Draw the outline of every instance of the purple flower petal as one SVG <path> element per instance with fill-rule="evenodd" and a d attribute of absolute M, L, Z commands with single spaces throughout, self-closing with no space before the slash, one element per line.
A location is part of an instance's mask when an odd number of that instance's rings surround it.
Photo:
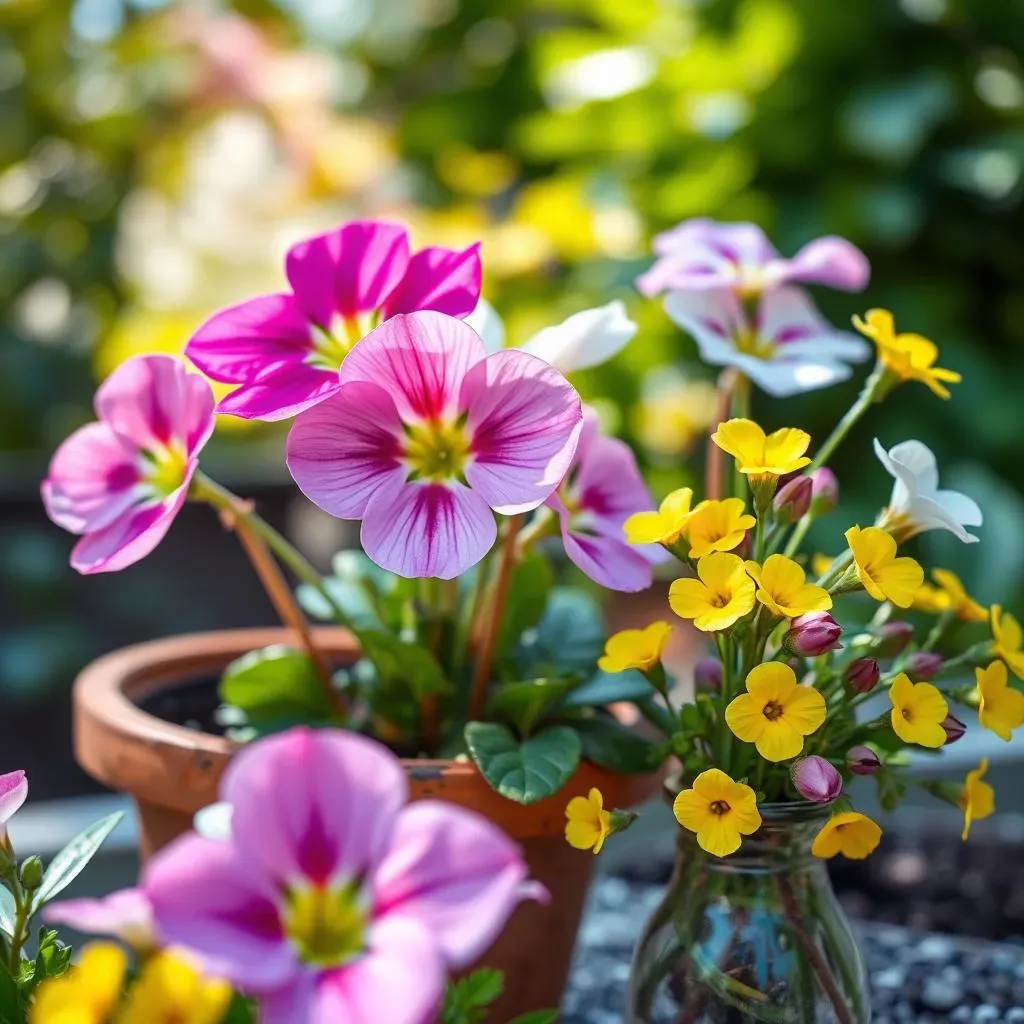
<path fill-rule="evenodd" d="M 373 384 L 359 381 L 342 386 L 338 392 L 316 406 L 300 414 L 291 429 L 287 443 L 287 462 L 289 470 L 303 493 L 320 508 L 339 518 L 362 518 L 372 495 L 392 478 L 403 483 L 407 473 L 403 462 L 403 427 L 393 401 L 385 391 Z"/>
<path fill-rule="evenodd" d="M 823 284 L 836 289 L 854 292 L 863 290 L 867 285 L 870 275 L 870 265 L 866 256 L 855 246 L 847 240 L 834 236 L 826 236 L 815 240 L 802 247 L 791 260 L 773 260 L 766 270 L 766 282 L 769 287 L 791 281 Z"/>
<path fill-rule="evenodd" d="M 161 355 L 147 355 L 130 359 L 118 366 L 99 388 L 94 399 L 97 416 L 119 434 L 141 448 L 150 449 L 167 446 L 173 439 L 182 440 L 189 455 L 197 453 L 211 436 L 214 426 L 214 399 L 209 384 L 199 375 L 189 373 L 185 365 L 173 357 Z"/>
<path fill-rule="evenodd" d="M 374 876 L 375 915 L 386 920 L 392 915 L 415 918 L 427 926 L 441 947 L 448 967 L 456 971 L 469 965 L 491 945 L 522 898 L 527 869 L 520 847 L 494 825 L 478 815 L 441 801 L 421 801 L 410 805 L 400 814 L 391 853 Z"/>
<path fill-rule="evenodd" d="M 148 555 L 165 536 L 178 512 L 186 500 L 189 484 L 195 469 L 195 462 L 188 466 L 185 482 L 164 501 L 136 509 L 122 516 L 104 528 L 84 535 L 73 549 L 70 562 L 72 567 L 83 574 L 118 571 L 131 565 Z"/>
<path fill-rule="evenodd" d="M 275 891 L 267 880 L 248 869 L 232 843 L 219 842 L 188 834 L 165 848 L 146 866 L 141 885 L 152 906 L 157 929 L 163 942 L 184 947 L 199 958 L 208 974 L 226 978 L 253 994 L 278 989 L 293 982 L 301 968 L 296 953 L 284 935 Z M 271 841 L 273 833 L 259 838 L 261 842 Z"/>
<path fill-rule="evenodd" d="M 359 380 L 375 384 L 389 393 L 403 421 L 414 419 L 452 419 L 463 409 L 458 404 L 460 386 L 469 369 L 484 359 L 485 353 L 480 336 L 460 320 L 432 310 L 393 316 L 355 345 L 343 363 L 339 375 L 342 385 Z"/>
<path fill-rule="evenodd" d="M 420 310 L 433 310 L 460 318 L 467 316 L 474 310 L 480 295 L 482 269 L 479 255 L 480 243 L 476 243 L 461 251 L 438 247 L 424 249 L 414 254 L 411 258 L 402 281 L 384 303 L 383 316 L 387 318 L 399 313 L 408 313 Z"/>
<path fill-rule="evenodd" d="M 241 386 L 222 400 L 216 408 L 219 413 L 232 415 L 251 420 L 277 421 L 290 418 L 314 406 L 336 392 L 340 387 L 337 372 L 318 368 L 303 362 L 281 363 L 266 372 L 259 378 Z"/>
<path fill-rule="evenodd" d="M 402 280 L 409 263 L 408 237 L 404 228 L 396 224 L 374 221 L 354 221 L 334 230 L 296 244 L 286 256 L 286 273 L 296 299 L 308 318 L 326 330 L 330 330 L 337 315 L 347 319 L 379 308 Z"/>
<path fill-rule="evenodd" d="M 839 331 L 820 314 L 808 293 L 799 287 L 783 286 L 765 293 L 759 303 L 757 316 L 759 333 L 777 347 L 779 354 L 787 358 L 796 359 L 861 362 L 871 354 L 871 345 L 863 339 L 847 332 Z"/>
<path fill-rule="evenodd" d="M 338 876 L 354 880 L 375 869 L 388 850 L 396 817 L 407 796 L 406 778 L 397 759 L 381 745 L 356 734 L 299 728 L 269 738 L 235 756 L 220 787 L 223 799 L 232 805 L 232 842 L 249 874 L 258 874 L 284 885 L 302 877 L 319 886 Z"/>
<path fill-rule="evenodd" d="M 24 770 L 16 770 L 0 776 L 0 836 L 4 835 L 4 826 L 21 807 L 27 798 L 28 790 L 27 776 Z"/>
<path fill-rule="evenodd" d="M 468 414 L 467 425 L 472 441 L 473 460 L 465 471 L 468 482 L 497 511 L 506 515 L 535 509 L 554 491 L 569 469 L 582 426 L 582 406 L 577 392 L 560 373 L 540 359 L 515 350 L 506 350 L 489 356 L 470 370 L 462 384 L 460 405 Z"/>
<path fill-rule="evenodd" d="M 115 892 L 101 899 L 80 899 L 60 901 L 49 905 L 41 912 L 45 923 L 64 925 L 87 934 L 116 937 L 137 948 L 144 949 L 155 945 L 155 940 L 152 907 L 149 900 L 141 889 L 131 888 Z"/>
<path fill-rule="evenodd" d="M 140 499 L 136 486 L 139 480 L 137 452 L 107 424 L 95 422 L 78 429 L 63 442 L 54 455 L 41 491 L 47 513 L 54 522 L 73 533 L 80 534 L 105 528 L 127 512 Z"/>
<path fill-rule="evenodd" d="M 218 312 L 201 326 L 186 345 L 185 354 L 205 374 L 215 380 L 227 383 L 243 383 L 255 379 L 271 367 L 284 363 L 303 360 L 313 348 L 312 328 L 309 320 L 292 295 L 272 294 L 259 297 Z"/>
<path fill-rule="evenodd" d="M 425 481 L 406 482 L 393 478 L 373 495 L 365 511 L 361 533 L 361 541 L 366 554 L 381 567 L 407 578 L 432 577 L 451 580 L 474 565 L 490 550 L 496 538 L 496 524 L 490 506 L 479 494 L 459 483 L 433 484 Z"/>
<path fill-rule="evenodd" d="M 585 409 L 585 416 L 591 429 L 584 428 L 573 463 L 578 469 L 572 482 L 572 492 L 577 505 L 592 515 L 607 521 L 610 527 L 619 527 L 635 512 L 652 510 L 655 506 L 648 488 L 640 472 L 632 449 L 622 441 L 602 434 L 596 416 L 591 409 Z"/>

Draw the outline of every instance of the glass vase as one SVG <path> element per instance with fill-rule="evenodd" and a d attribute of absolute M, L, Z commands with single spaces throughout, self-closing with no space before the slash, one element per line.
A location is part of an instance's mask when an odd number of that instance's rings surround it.
<path fill-rule="evenodd" d="M 676 866 L 665 896 L 645 927 L 635 951 L 630 980 L 627 1020 L 631 1024 L 744 1024 L 749 1021 L 782 1024 L 867 1024 L 871 1018 L 866 974 L 850 924 L 833 891 L 825 863 L 810 853 L 811 842 L 830 814 L 826 806 L 804 803 L 761 806 L 763 825 L 754 836 L 744 837 L 740 850 L 725 859 L 702 852 L 693 834 L 681 829 Z"/>

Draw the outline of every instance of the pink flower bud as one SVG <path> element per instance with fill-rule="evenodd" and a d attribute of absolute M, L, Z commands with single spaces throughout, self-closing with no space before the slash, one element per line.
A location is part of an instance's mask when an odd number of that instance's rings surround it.
<path fill-rule="evenodd" d="M 846 674 L 846 680 L 854 691 L 859 694 L 869 693 L 877 684 L 880 677 L 878 661 L 872 658 L 861 658 L 853 662 L 848 668 Z"/>
<path fill-rule="evenodd" d="M 824 515 L 830 512 L 837 506 L 839 498 L 838 482 L 834 473 L 825 466 L 814 471 L 810 476 L 812 487 L 812 494 L 810 510 L 812 515 L 816 517 Z"/>
<path fill-rule="evenodd" d="M 911 678 L 917 681 L 930 681 L 937 675 L 942 668 L 944 663 L 942 657 L 936 653 L 922 651 L 911 654 L 907 660 L 906 671 Z"/>
<path fill-rule="evenodd" d="M 701 691 L 712 692 L 720 692 L 723 681 L 723 668 L 720 660 L 712 657 L 708 657 L 699 660 L 696 664 L 694 670 L 694 678 L 696 689 Z"/>
<path fill-rule="evenodd" d="M 774 498 L 773 503 L 776 519 L 781 523 L 786 525 L 794 523 L 805 515 L 810 510 L 812 495 L 812 483 L 810 477 L 803 474 L 792 478 L 778 490 Z"/>
<path fill-rule="evenodd" d="M 961 738 L 965 733 L 967 728 L 964 723 L 951 714 L 948 714 L 941 724 L 946 734 L 946 745 L 952 744 Z"/>
<path fill-rule="evenodd" d="M 805 799 L 819 803 L 829 803 L 841 794 L 843 787 L 842 778 L 838 770 L 828 761 L 817 755 L 811 755 L 795 761 L 791 768 L 791 778 L 796 789 Z"/>
<path fill-rule="evenodd" d="M 861 776 L 873 775 L 882 766 L 879 757 L 873 750 L 865 746 L 855 746 L 849 750 L 846 756 L 846 762 L 848 767 L 853 774 Z"/>
<path fill-rule="evenodd" d="M 806 613 L 792 620 L 790 629 L 783 638 L 783 646 L 788 653 L 803 657 L 815 657 L 840 647 L 839 640 L 843 629 L 827 611 Z"/>
<path fill-rule="evenodd" d="M 914 634 L 913 626 L 908 622 L 897 620 L 885 624 L 878 631 L 876 635 L 877 640 L 875 651 L 878 656 L 884 658 L 896 656 L 906 649 Z"/>

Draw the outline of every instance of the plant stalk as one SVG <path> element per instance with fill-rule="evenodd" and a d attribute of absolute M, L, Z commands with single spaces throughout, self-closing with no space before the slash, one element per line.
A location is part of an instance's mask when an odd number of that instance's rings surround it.
<path fill-rule="evenodd" d="M 721 373 L 718 383 L 717 401 L 712 425 L 709 427 L 706 454 L 705 498 L 709 500 L 717 500 L 722 498 L 724 485 L 724 463 L 725 453 L 713 440 L 711 436 L 717 429 L 718 425 L 727 419 L 738 372 L 731 367 Z"/>

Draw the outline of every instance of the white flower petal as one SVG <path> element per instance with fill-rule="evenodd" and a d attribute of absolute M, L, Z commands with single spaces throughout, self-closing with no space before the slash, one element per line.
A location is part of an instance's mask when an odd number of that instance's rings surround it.
<path fill-rule="evenodd" d="M 193 817 L 193 828 L 195 832 L 204 838 L 213 840 L 224 841 L 230 839 L 232 833 L 231 826 L 233 810 L 232 805 L 225 801 L 220 801 L 200 809 Z"/>
<path fill-rule="evenodd" d="M 638 327 L 627 315 L 625 305 L 617 299 L 603 306 L 576 313 L 557 325 L 545 328 L 526 341 L 521 349 L 544 360 L 564 374 L 598 365 L 614 357 L 636 333 Z"/>
<path fill-rule="evenodd" d="M 744 362 L 739 364 L 746 374 L 765 391 L 775 397 L 787 397 L 828 386 L 848 378 L 853 371 L 843 363 L 795 361 L 783 359 L 763 360 L 748 356 L 743 358 Z"/>
<path fill-rule="evenodd" d="M 889 456 L 897 464 L 905 468 L 917 480 L 917 493 L 930 493 L 938 490 L 938 472 L 937 461 L 931 450 L 922 442 L 915 440 L 909 440 L 900 443 L 889 449 Z"/>
<path fill-rule="evenodd" d="M 491 354 L 500 350 L 504 347 L 506 333 L 504 323 L 492 305 L 481 297 L 476 307 L 464 320 L 481 338 L 487 353 Z"/>

